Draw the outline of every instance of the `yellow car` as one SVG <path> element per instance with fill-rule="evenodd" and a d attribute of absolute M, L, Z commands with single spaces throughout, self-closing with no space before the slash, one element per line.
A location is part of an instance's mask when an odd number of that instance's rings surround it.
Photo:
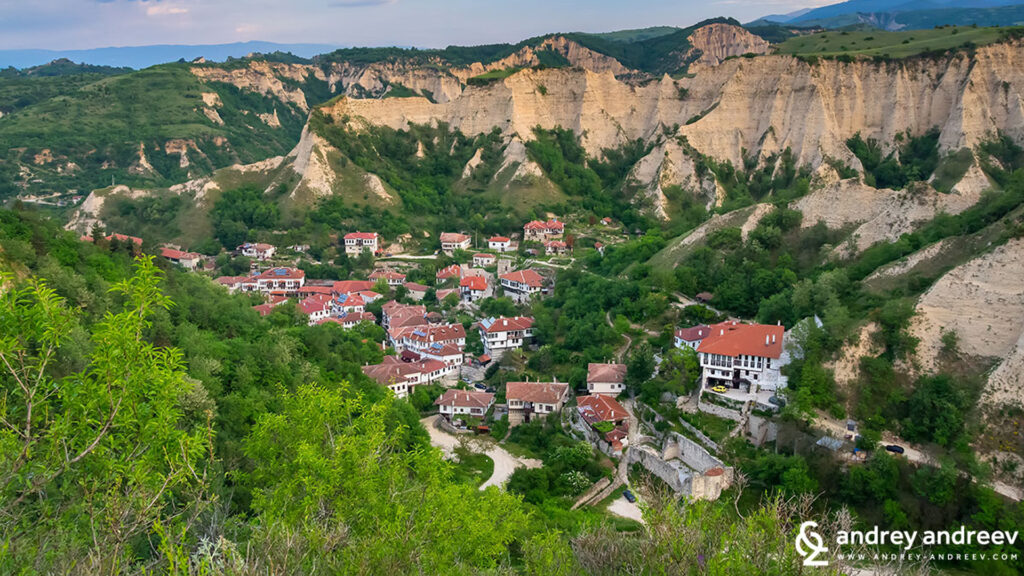
<path fill-rule="evenodd" d="M 719 393 L 723 393 L 727 392 L 727 388 L 725 386 L 719 385 L 712 388 L 710 389 L 714 392 Z"/>

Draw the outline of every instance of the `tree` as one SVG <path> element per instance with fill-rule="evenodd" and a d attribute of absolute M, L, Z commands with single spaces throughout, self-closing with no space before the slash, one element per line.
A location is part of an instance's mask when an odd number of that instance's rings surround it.
<path fill-rule="evenodd" d="M 246 481 L 254 491 L 253 508 L 259 512 L 262 523 L 278 523 L 295 528 L 306 526 L 343 527 L 345 535 L 335 547 L 321 550 L 318 564 L 333 573 L 361 572 L 360 567 L 372 566 L 375 573 L 450 573 L 457 566 L 468 572 L 493 569 L 504 556 L 510 542 L 520 536 L 526 517 L 516 498 L 496 489 L 482 491 L 450 481 L 451 471 L 434 449 L 402 450 L 395 430 L 388 426 L 385 416 L 393 399 L 368 404 L 344 384 L 332 391 L 313 385 L 302 385 L 296 393 L 279 397 L 280 411 L 260 416 L 245 450 L 255 464 Z"/>
<path fill-rule="evenodd" d="M 159 272 L 150 258 L 138 260 L 136 274 L 112 288 L 126 303 L 121 313 L 110 313 L 91 329 L 92 350 L 85 370 L 56 378 L 51 368 L 63 345 L 79 327 L 75 313 L 44 282 L 33 280 L 0 296 L 0 383 L 7 394 L 0 411 L 0 512 L 0 532 L 15 566 L 33 567 L 36 558 L 47 556 L 58 564 L 86 559 L 97 572 L 112 572 L 135 561 L 132 540 L 151 531 L 157 523 L 189 524 L 204 502 L 205 466 L 209 461 L 211 412 L 201 416 L 191 425 L 184 425 L 181 401 L 198 387 L 185 376 L 180 351 L 156 347 L 141 338 L 153 314 L 171 305 L 158 288 Z"/>
<path fill-rule="evenodd" d="M 642 342 L 630 356 L 627 363 L 626 385 L 635 389 L 645 382 L 650 379 L 655 367 L 654 356 L 653 351 L 648 343 Z"/>

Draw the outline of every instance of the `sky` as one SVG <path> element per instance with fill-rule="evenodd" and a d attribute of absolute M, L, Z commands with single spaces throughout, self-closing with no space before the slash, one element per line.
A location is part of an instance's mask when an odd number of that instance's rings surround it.
<path fill-rule="evenodd" d="M 837 0 L 29 0 L 0 0 L 0 49 L 74 49 L 161 44 L 216 44 L 258 40 L 286 43 L 319 43 L 346 46 L 403 46 L 436 47 L 511 42 L 546 33 L 576 31 L 598 32 L 660 25 L 687 26 L 709 17 L 732 16 L 744 23 L 764 15 L 830 4 Z"/>

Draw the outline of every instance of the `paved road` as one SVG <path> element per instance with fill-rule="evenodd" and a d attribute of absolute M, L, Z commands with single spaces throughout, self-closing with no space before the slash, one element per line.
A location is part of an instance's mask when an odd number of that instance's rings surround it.
<path fill-rule="evenodd" d="M 503 486 L 511 476 L 515 469 L 520 467 L 533 468 L 539 468 L 543 465 L 540 460 L 516 457 L 495 442 L 482 439 L 471 444 L 490 446 L 483 453 L 494 461 L 494 470 L 492 476 L 480 486 L 481 491 L 490 486 Z M 441 416 L 431 416 L 422 419 L 421 423 L 427 430 L 433 445 L 439 448 L 447 455 L 451 455 L 458 444 L 458 437 L 437 427 L 437 420 Z"/>

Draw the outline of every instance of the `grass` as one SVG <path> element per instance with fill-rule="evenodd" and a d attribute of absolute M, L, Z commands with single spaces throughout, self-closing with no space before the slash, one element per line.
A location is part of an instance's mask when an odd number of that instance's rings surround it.
<path fill-rule="evenodd" d="M 801 56 L 833 57 L 842 55 L 899 58 L 904 58 L 935 51 L 944 51 L 970 45 L 980 46 L 1000 41 L 1011 28 L 945 27 L 925 30 L 889 31 L 868 30 L 864 31 L 830 31 L 790 38 L 779 45 L 779 53 Z"/>
<path fill-rule="evenodd" d="M 460 455 L 460 461 L 457 463 L 453 463 L 453 479 L 457 482 L 469 484 L 473 486 L 478 487 L 493 475 L 494 467 L 494 463 L 492 459 L 484 454 L 476 453 L 465 453 Z"/>
<path fill-rule="evenodd" d="M 703 412 L 690 413 L 684 412 L 680 412 L 680 418 L 684 420 L 702 432 L 716 443 L 720 443 L 727 439 L 729 434 L 737 424 L 731 420 Z"/>
<path fill-rule="evenodd" d="M 502 80 L 513 75 L 522 69 L 514 66 L 509 68 L 492 70 L 476 76 L 472 77 L 467 80 L 467 84 L 474 85 L 483 85 Z"/>

